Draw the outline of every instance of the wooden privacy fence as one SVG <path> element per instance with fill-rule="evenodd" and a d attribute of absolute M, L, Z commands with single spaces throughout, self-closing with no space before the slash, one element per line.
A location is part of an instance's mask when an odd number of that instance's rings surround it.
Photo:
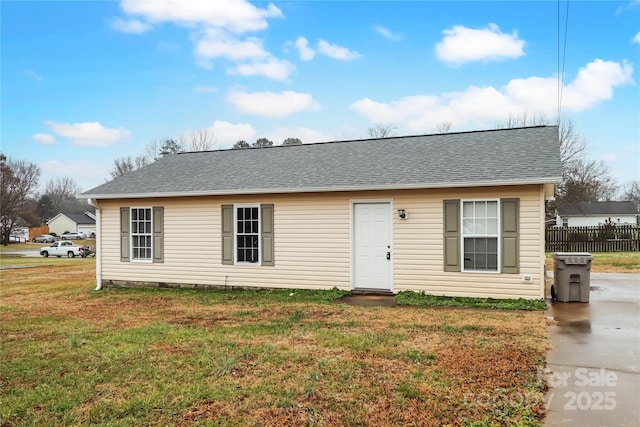
<path fill-rule="evenodd" d="M 45 226 L 35 227 L 30 227 L 29 230 L 29 239 L 30 241 L 37 236 L 41 234 L 47 234 L 49 233 L 49 229 L 48 225 L 43 225 Z"/>
<path fill-rule="evenodd" d="M 640 226 L 636 225 L 602 225 L 604 226 L 582 227 L 569 227 L 547 228 L 545 234 L 545 250 L 548 252 L 603 252 L 636 251 L 640 251 Z"/>

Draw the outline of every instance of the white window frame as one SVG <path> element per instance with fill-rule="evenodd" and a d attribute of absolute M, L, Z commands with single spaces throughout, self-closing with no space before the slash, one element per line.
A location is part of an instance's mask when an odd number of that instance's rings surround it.
<path fill-rule="evenodd" d="M 474 199 L 461 199 L 460 204 L 460 254 L 461 272 L 476 273 L 497 274 L 501 274 L 501 235 L 502 223 L 500 198 L 476 198 Z M 495 235 L 487 233 L 483 234 L 475 234 L 469 235 L 465 234 L 464 225 L 464 204 L 470 202 L 497 202 L 497 231 Z M 497 266 L 496 270 L 487 270 L 465 269 L 464 251 L 464 238 L 494 238 L 495 236 L 497 243 Z"/>
<path fill-rule="evenodd" d="M 261 221 L 261 204 L 233 204 L 233 217 L 234 225 L 233 223 L 234 239 L 234 264 L 239 265 L 260 266 L 262 263 L 262 247 L 261 240 L 262 236 Z M 238 210 L 246 208 L 257 208 L 258 216 L 257 220 L 258 224 L 258 257 L 255 262 L 243 261 L 238 261 L 238 249 L 239 251 L 238 242 Z M 246 232 L 241 234 L 247 234 Z"/>
<path fill-rule="evenodd" d="M 149 206 L 143 206 L 139 207 L 138 206 L 134 207 L 130 207 L 129 218 L 129 236 L 130 244 L 129 251 L 130 257 L 129 256 L 130 262 L 148 263 L 152 263 L 154 255 L 153 250 L 153 226 L 154 228 L 153 219 L 153 207 Z M 150 214 L 151 231 L 148 233 L 133 233 L 133 210 L 144 210 L 149 210 Z M 148 236 L 150 243 L 150 258 L 134 258 L 134 236 Z"/>

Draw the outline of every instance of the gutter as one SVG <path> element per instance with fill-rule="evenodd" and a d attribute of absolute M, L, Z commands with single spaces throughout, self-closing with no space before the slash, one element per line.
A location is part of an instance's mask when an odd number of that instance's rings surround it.
<path fill-rule="evenodd" d="M 96 209 L 96 245 L 95 249 L 96 269 L 96 286 L 95 290 L 97 291 L 102 289 L 101 258 L 101 249 L 99 252 L 99 248 L 101 248 L 101 210 L 94 199 L 88 198 L 87 200 L 88 204 Z"/>

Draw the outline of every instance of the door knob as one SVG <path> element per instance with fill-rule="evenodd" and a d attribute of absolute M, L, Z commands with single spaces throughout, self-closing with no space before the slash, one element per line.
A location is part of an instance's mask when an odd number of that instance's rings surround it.
<path fill-rule="evenodd" d="M 391 254 L 390 252 L 387 252 L 386 257 L 387 260 L 390 260 Z"/>

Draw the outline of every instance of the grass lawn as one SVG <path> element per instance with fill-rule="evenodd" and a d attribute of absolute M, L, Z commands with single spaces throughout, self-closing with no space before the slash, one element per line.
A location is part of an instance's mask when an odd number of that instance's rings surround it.
<path fill-rule="evenodd" d="M 597 272 L 626 273 L 640 273 L 640 252 L 605 252 L 601 253 L 590 253 L 593 256 L 591 272 Z M 548 270 L 553 272 L 552 253 L 546 253 L 546 262 Z"/>
<path fill-rule="evenodd" d="M 356 307 L 328 302 L 340 292 L 140 290 L 106 290 L 94 293 L 94 259 L 36 259 L 41 267 L 0 271 L 0 425 L 150 425 L 309 426 L 360 425 L 383 426 L 412 425 L 537 425 L 544 414 L 544 384 L 539 375 L 547 349 L 545 319 L 539 311 L 510 311 L 441 307 L 425 308 L 403 307 L 386 308 Z"/>

